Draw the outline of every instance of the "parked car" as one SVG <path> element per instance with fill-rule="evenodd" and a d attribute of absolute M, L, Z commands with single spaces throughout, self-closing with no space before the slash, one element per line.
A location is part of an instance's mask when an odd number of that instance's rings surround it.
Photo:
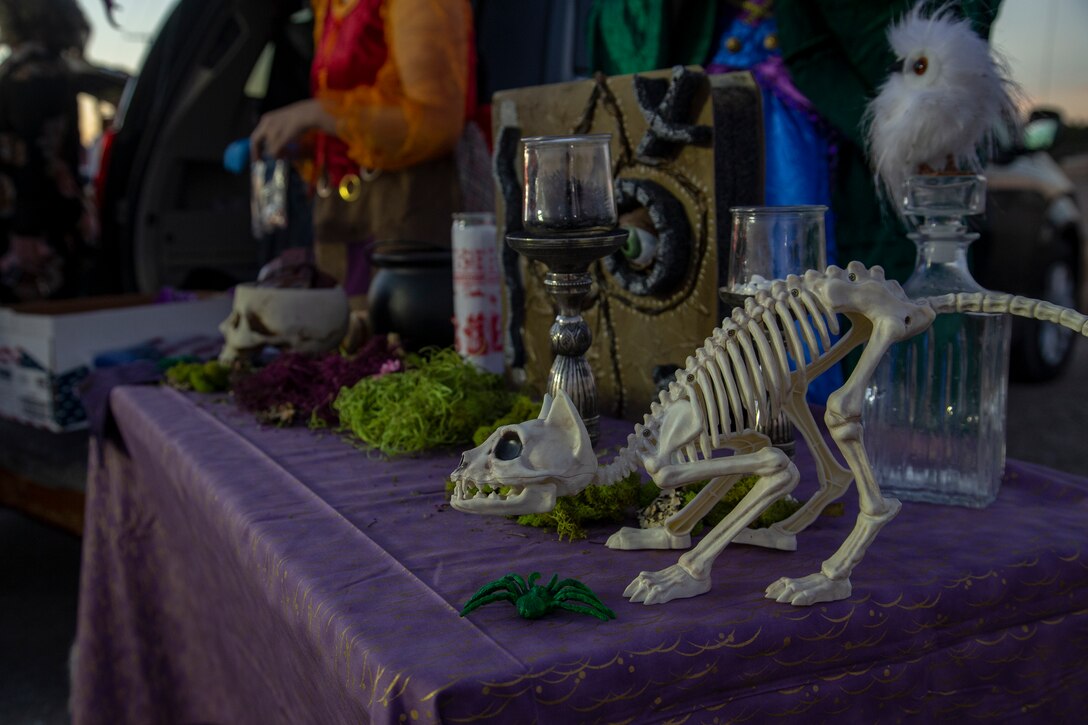
<path fill-rule="evenodd" d="M 138 76 L 128 83 L 112 127 L 106 133 L 98 181 L 103 250 L 99 281 L 102 291 L 154 291 L 165 285 L 216 288 L 255 278 L 260 260 L 259 245 L 249 230 L 249 178 L 226 171 L 222 163 L 224 150 L 231 142 L 248 136 L 261 113 L 308 95 L 308 71 L 312 48 L 312 27 L 305 0 L 181 0 L 172 8 L 148 51 Z"/>
<path fill-rule="evenodd" d="M 1066 307 L 1077 308 L 1079 304 L 1086 242 L 1081 211 L 1076 204 L 1076 187 L 1042 144 L 1034 143 L 1030 147 L 1021 142 L 1002 152 L 986 171 L 988 190 L 987 211 L 974 261 L 975 276 L 986 288 L 1047 300 Z M 1026 382 L 1051 380 L 1060 374 L 1071 360 L 1076 333 L 1051 323 L 1017 318 L 1013 321 L 1011 367 L 1012 378 Z M 1028 125 L 1026 132 L 1028 139 L 1041 137 L 1036 124 L 1050 121 L 1039 119 Z"/>

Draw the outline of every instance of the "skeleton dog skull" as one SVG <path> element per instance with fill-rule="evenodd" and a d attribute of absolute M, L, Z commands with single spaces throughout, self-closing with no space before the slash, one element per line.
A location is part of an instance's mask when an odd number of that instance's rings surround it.
<path fill-rule="evenodd" d="M 463 454 L 459 466 L 450 476 L 455 486 L 450 505 L 462 512 L 507 515 L 521 515 L 549 512 L 555 507 L 557 497 L 574 495 L 590 484 L 596 475 L 597 459 L 588 435 L 577 411 L 566 395 L 553 398 L 546 394 L 538 419 L 498 428 L 482 445 Z"/>
<path fill-rule="evenodd" d="M 315 354 L 331 350 L 343 339 L 348 329 L 349 311 L 346 294 L 341 287 L 312 289 L 261 287 L 249 283 L 235 287 L 232 312 L 229 317 L 220 324 L 219 329 L 226 341 L 219 357 L 221 363 L 228 365 L 237 360 L 248 358 L 266 346 L 280 347 L 298 352 Z"/>

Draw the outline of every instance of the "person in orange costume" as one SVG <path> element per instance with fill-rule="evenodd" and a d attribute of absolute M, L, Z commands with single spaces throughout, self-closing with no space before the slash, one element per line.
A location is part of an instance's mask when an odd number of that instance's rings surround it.
<path fill-rule="evenodd" d="M 460 194 L 453 154 L 466 118 L 475 107 L 475 58 L 471 7 L 468 0 L 314 0 L 315 53 L 311 69 L 312 97 L 262 115 L 250 139 L 251 157 L 280 156 L 305 137 L 307 146 L 312 145 L 315 180 L 315 254 L 318 267 L 340 281 L 351 296 L 365 294 L 370 276 L 368 253 L 374 243 L 406 241 L 449 247 L 450 213 L 459 210 Z"/>

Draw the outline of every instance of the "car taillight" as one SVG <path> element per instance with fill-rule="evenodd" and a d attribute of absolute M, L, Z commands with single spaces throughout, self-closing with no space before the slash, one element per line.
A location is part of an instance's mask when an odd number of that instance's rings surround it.
<path fill-rule="evenodd" d="M 111 127 L 104 130 L 101 140 L 99 164 L 94 181 L 95 201 L 97 206 L 101 211 L 104 198 L 105 185 L 110 164 L 112 147 L 117 133 L 115 128 Z"/>

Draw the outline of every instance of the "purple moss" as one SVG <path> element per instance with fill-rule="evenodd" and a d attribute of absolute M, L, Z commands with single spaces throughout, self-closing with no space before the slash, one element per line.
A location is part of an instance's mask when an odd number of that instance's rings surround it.
<path fill-rule="evenodd" d="M 232 389 L 236 402 L 241 408 L 254 413 L 263 421 L 286 425 L 318 419 L 327 424 L 338 424 L 339 416 L 330 406 L 342 387 L 349 387 L 366 377 L 403 367 L 397 350 L 390 347 L 384 336 L 373 337 L 355 356 L 345 356 L 336 351 L 315 357 L 294 352 L 283 352 L 265 367 L 232 380 Z"/>

